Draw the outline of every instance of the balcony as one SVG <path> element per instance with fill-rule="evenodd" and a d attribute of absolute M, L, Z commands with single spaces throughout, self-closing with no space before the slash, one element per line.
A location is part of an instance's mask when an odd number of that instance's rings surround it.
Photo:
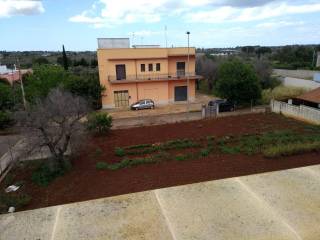
<path fill-rule="evenodd" d="M 159 81 L 164 81 L 173 80 L 171 81 L 179 80 L 188 79 L 186 78 L 193 79 L 200 79 L 203 77 L 198 75 L 194 72 L 187 73 L 183 71 L 177 72 L 173 74 L 149 74 L 127 75 L 125 79 L 117 79 L 117 76 L 108 76 L 108 81 L 112 83 L 125 83 L 140 82 Z"/>

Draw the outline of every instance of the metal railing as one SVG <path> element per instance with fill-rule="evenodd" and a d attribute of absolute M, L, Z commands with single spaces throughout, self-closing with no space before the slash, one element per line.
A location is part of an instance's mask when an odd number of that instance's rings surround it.
<path fill-rule="evenodd" d="M 193 78 L 197 77 L 196 73 L 194 72 L 189 72 L 189 73 L 182 71 L 178 71 L 178 72 L 171 74 L 144 74 L 132 75 L 128 75 L 123 79 L 118 79 L 117 76 L 115 76 L 109 75 L 108 78 L 109 81 L 120 81 L 124 80 L 129 81 L 137 81 L 142 80 L 140 81 L 153 80 L 171 80 L 169 79 L 175 80 L 180 79 L 184 79 L 188 77 Z"/>

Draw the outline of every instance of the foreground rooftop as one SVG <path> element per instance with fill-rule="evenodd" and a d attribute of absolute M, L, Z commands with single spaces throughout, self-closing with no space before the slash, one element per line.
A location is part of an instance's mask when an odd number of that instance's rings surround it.
<path fill-rule="evenodd" d="M 71 240 L 76 239 L 140 239 L 178 240 L 187 239 L 225 239 L 232 240 L 247 239 L 276 239 L 297 240 L 301 239 L 318 240 L 320 235 L 319 223 L 320 219 L 320 165 L 301 168 L 227 179 L 161 189 L 95 200 L 39 209 L 0 216 L 0 227 L 1 239 L 11 240 L 20 238 L 31 239 Z"/>

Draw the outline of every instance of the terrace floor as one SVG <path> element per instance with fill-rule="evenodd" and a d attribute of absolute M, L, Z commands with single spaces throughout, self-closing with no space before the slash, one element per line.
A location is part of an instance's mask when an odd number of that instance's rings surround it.
<path fill-rule="evenodd" d="M 226 239 L 230 240 L 271 239 L 295 239 L 318 240 L 320 236 L 320 165 L 306 167 L 206 182 L 154 190 L 94 200 L 8 214 L 0 215 L 0 238 L 8 240 L 23 239 L 77 240 L 88 239 L 96 240 L 101 239 L 131 239 L 188 240 L 192 239 L 213 240 Z"/>

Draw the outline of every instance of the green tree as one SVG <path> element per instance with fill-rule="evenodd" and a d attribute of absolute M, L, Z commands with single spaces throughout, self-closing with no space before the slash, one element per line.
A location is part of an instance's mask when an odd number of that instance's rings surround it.
<path fill-rule="evenodd" d="M 49 60 L 48 62 L 47 58 L 43 57 L 39 57 L 34 59 L 33 60 L 33 64 L 37 64 L 40 65 L 45 64 L 49 64 Z"/>
<path fill-rule="evenodd" d="M 68 78 L 64 83 L 64 87 L 71 92 L 86 99 L 93 109 L 97 109 L 101 108 L 101 94 L 104 90 L 104 88 L 100 85 L 98 73 L 81 72 L 77 75 L 73 75 L 73 77 Z"/>
<path fill-rule="evenodd" d="M 14 97 L 12 89 L 10 85 L 2 82 L 0 82 L 0 111 L 9 110 L 10 110 L 13 108 L 14 104 Z"/>
<path fill-rule="evenodd" d="M 50 91 L 50 90 L 59 86 L 69 91 L 78 96 L 84 97 L 91 105 L 95 109 L 101 108 L 101 93 L 104 89 L 100 84 L 98 74 L 97 72 L 91 73 L 82 71 L 77 74 L 73 73 L 69 71 L 65 71 L 61 66 L 44 65 L 40 65 L 33 68 L 33 74 L 27 75 L 24 80 L 25 85 L 26 99 L 31 103 L 35 103 L 38 98 L 42 99 L 46 97 Z"/>
<path fill-rule="evenodd" d="M 90 64 L 92 68 L 96 68 L 98 66 L 98 62 L 97 59 L 92 59 Z"/>
<path fill-rule="evenodd" d="M 45 98 L 52 89 L 64 84 L 62 83 L 70 76 L 67 72 L 63 70 L 63 68 L 59 66 L 45 65 L 40 65 L 33 68 L 33 74 L 26 75 L 24 84 L 25 88 L 26 98 L 28 102 L 35 103 L 37 99 L 41 98 Z"/>
<path fill-rule="evenodd" d="M 218 71 L 218 78 L 216 82 L 216 87 L 215 89 L 218 96 L 235 102 L 238 104 L 247 104 L 252 101 L 256 102 L 257 100 L 261 98 L 261 87 L 257 76 L 251 65 L 243 63 L 238 60 L 234 60 L 223 63 L 219 66 Z"/>
<path fill-rule="evenodd" d="M 63 60 L 63 66 L 65 70 L 68 70 L 69 66 L 69 62 L 66 54 L 64 44 L 63 46 L 62 58 Z"/>
<path fill-rule="evenodd" d="M 261 54 L 262 55 L 269 53 L 269 54 L 272 53 L 272 49 L 269 47 L 258 47 L 255 51 L 258 56 L 259 60 L 261 58 Z"/>

